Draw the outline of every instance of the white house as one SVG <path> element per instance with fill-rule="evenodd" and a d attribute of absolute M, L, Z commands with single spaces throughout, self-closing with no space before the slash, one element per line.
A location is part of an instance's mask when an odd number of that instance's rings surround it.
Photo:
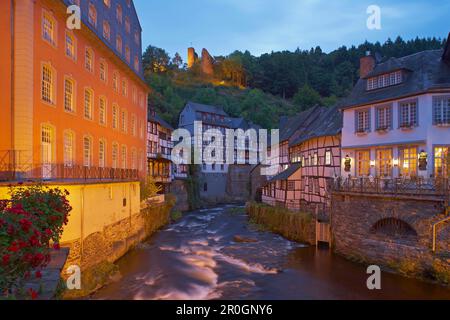
<path fill-rule="evenodd" d="M 444 155 L 450 150 L 450 38 L 444 50 L 430 50 L 399 58 L 392 58 L 382 63 L 376 64 L 375 60 L 369 53 L 361 59 L 360 78 L 349 97 L 340 104 L 343 115 L 342 146 L 342 166 L 341 173 L 343 177 L 362 177 L 366 176 L 395 178 L 400 177 L 437 177 L 443 175 Z"/>

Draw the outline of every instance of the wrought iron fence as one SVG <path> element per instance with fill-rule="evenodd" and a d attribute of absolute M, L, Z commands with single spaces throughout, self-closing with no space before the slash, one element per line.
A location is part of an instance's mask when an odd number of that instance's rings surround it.
<path fill-rule="evenodd" d="M 342 178 L 340 177 L 335 179 L 331 186 L 333 191 L 340 192 L 346 192 L 370 194 L 382 194 L 405 195 L 423 195 L 444 196 L 448 197 L 450 191 L 449 178 L 408 178 L 369 178 L 365 177 L 351 178 Z"/>

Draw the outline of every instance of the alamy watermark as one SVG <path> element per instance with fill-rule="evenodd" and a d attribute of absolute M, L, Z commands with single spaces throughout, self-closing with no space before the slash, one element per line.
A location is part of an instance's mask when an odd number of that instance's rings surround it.
<path fill-rule="evenodd" d="M 382 26 L 381 25 L 381 8 L 377 5 L 371 5 L 367 8 L 366 12 L 369 16 L 366 23 L 368 29 L 371 30 L 381 30 Z"/>
<path fill-rule="evenodd" d="M 368 290 L 381 290 L 381 268 L 376 265 L 372 265 L 367 268 L 367 274 L 369 274 L 370 275 L 366 282 Z"/>
<path fill-rule="evenodd" d="M 67 13 L 69 16 L 66 21 L 66 25 L 69 30 L 80 30 L 81 28 L 81 8 L 77 5 L 72 5 L 67 8 Z"/>

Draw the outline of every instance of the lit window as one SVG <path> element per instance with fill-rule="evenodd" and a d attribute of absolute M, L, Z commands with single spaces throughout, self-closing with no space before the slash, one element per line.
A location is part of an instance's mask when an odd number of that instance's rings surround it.
<path fill-rule="evenodd" d="M 90 89 L 85 89 L 84 109 L 84 115 L 86 119 L 88 119 L 92 120 L 93 101 L 93 91 Z"/>
<path fill-rule="evenodd" d="M 101 125 L 106 125 L 106 118 L 107 114 L 106 109 L 107 108 L 106 103 L 106 99 L 103 97 L 101 97 L 99 101 L 99 121 Z"/>
<path fill-rule="evenodd" d="M 446 160 L 450 155 L 450 147 L 436 147 L 434 150 L 434 166 L 435 176 L 438 177 L 442 177 L 446 172 Z"/>
<path fill-rule="evenodd" d="M 127 148 L 124 144 L 122 147 L 121 153 L 122 169 L 127 169 Z"/>
<path fill-rule="evenodd" d="M 74 60 L 76 59 L 76 41 L 74 37 L 74 36 L 67 32 L 66 35 L 66 56 Z"/>
<path fill-rule="evenodd" d="M 73 112 L 74 110 L 74 93 L 75 89 L 74 82 L 72 79 L 66 78 L 64 84 L 64 107 L 66 111 Z"/>
<path fill-rule="evenodd" d="M 133 148 L 131 152 L 131 169 L 135 170 L 136 168 L 137 170 L 137 157 L 136 150 Z"/>
<path fill-rule="evenodd" d="M 117 143 L 113 143 L 112 150 L 112 168 L 116 169 L 118 166 L 118 157 L 119 147 Z"/>
<path fill-rule="evenodd" d="M 121 129 L 125 134 L 127 131 L 127 112 L 124 110 L 122 110 L 121 115 Z"/>
<path fill-rule="evenodd" d="M 328 165 L 326 166 L 332 165 L 332 152 L 330 151 L 326 151 L 325 154 L 325 165 Z"/>
<path fill-rule="evenodd" d="M 56 43 L 56 39 L 55 34 L 56 25 L 55 21 L 51 15 L 47 13 L 43 13 L 42 28 L 42 35 L 43 39 L 53 45 L 57 44 Z"/>
<path fill-rule="evenodd" d="M 102 61 L 101 63 L 100 61 L 100 79 L 105 82 L 107 81 L 107 66 L 106 62 Z"/>
<path fill-rule="evenodd" d="M 48 103 L 49 103 L 53 104 L 54 100 L 54 81 L 53 72 L 52 68 L 48 65 L 43 65 L 42 72 L 42 93 L 41 91 L 42 100 Z"/>
<path fill-rule="evenodd" d="M 119 89 L 119 78 L 117 73 L 115 72 L 114 71 L 113 78 L 113 90 L 117 92 Z"/>
<path fill-rule="evenodd" d="M 99 166 L 100 168 L 104 168 L 105 167 L 106 159 L 106 144 L 104 140 L 100 140 L 99 143 Z"/>
<path fill-rule="evenodd" d="M 92 141 L 90 137 L 84 137 L 83 142 L 83 163 L 85 167 L 91 167 L 92 163 Z"/>
<path fill-rule="evenodd" d="M 94 54 L 92 50 L 88 48 L 86 48 L 85 55 L 85 67 L 89 72 L 93 72 L 94 70 Z"/>
<path fill-rule="evenodd" d="M 126 79 L 122 79 L 122 95 L 127 96 L 128 94 L 128 87 Z"/>
<path fill-rule="evenodd" d="M 64 134 L 64 165 L 67 167 L 72 167 L 74 164 L 74 134 L 70 131 L 65 131 Z"/>
<path fill-rule="evenodd" d="M 418 156 L 418 152 L 416 147 L 407 147 L 403 148 L 399 148 L 399 152 L 400 164 L 399 162 L 400 170 L 400 174 L 405 177 L 412 177 L 417 176 L 417 168 Z"/>
<path fill-rule="evenodd" d="M 118 127 L 118 107 L 117 105 L 113 105 L 112 110 L 112 125 L 113 129 L 117 129 Z"/>
<path fill-rule="evenodd" d="M 131 125 L 132 135 L 135 136 L 137 135 L 136 128 L 136 116 L 134 115 L 132 115 L 131 120 Z"/>
<path fill-rule="evenodd" d="M 392 160 L 393 162 L 392 153 L 392 149 L 381 149 L 376 151 L 377 157 L 376 161 L 377 169 L 377 176 L 382 177 L 392 177 Z"/>
<path fill-rule="evenodd" d="M 358 151 L 356 152 L 357 172 L 357 176 L 362 177 L 371 175 L 370 174 L 370 151 L 368 150 L 364 150 L 362 151 Z"/>

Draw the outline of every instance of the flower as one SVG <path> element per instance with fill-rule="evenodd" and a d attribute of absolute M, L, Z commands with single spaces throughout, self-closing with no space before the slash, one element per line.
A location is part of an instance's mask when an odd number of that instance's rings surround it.
<path fill-rule="evenodd" d="M 27 233 L 28 233 L 32 225 L 31 221 L 30 221 L 26 219 L 21 219 L 19 222 L 23 231 Z"/>
<path fill-rule="evenodd" d="M 28 291 L 30 296 L 32 300 L 36 300 L 38 297 L 38 293 L 34 290 L 31 288 L 30 287 L 29 291 Z"/>
<path fill-rule="evenodd" d="M 2 261 L 3 265 L 7 265 L 9 263 L 11 255 L 7 254 L 8 255 L 4 255 L 2 258 Z"/>
<path fill-rule="evenodd" d="M 37 279 L 41 279 L 42 278 L 42 274 L 41 271 L 36 271 L 35 276 Z"/>
<path fill-rule="evenodd" d="M 17 243 L 18 242 L 13 242 L 8 248 L 7 250 L 11 252 L 14 252 L 15 253 L 19 251 L 20 249 L 20 248 Z"/>
<path fill-rule="evenodd" d="M 54 249 L 56 250 L 60 250 L 60 244 L 59 243 L 55 243 L 53 246 Z"/>

